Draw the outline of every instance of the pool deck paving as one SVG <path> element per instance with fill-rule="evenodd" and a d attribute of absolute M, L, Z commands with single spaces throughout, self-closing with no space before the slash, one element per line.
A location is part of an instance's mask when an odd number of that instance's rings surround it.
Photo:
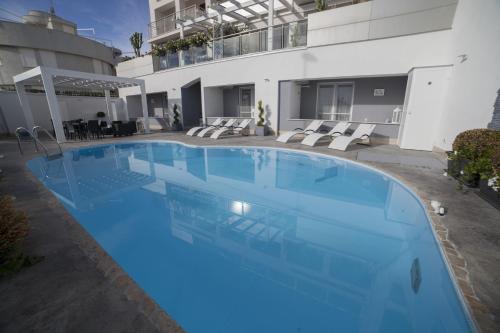
<path fill-rule="evenodd" d="M 147 295 L 119 267 L 69 214 L 53 195 L 24 168 L 26 161 L 38 155 L 28 143 L 24 143 L 25 154 L 20 156 L 15 139 L 1 139 L 0 144 L 0 166 L 1 172 L 0 193 L 15 196 L 17 207 L 27 212 L 30 218 L 31 230 L 25 245 L 27 254 L 45 256 L 43 261 L 12 276 L 0 279 L 0 332 L 183 332 L 181 328 Z M 473 189 L 457 190 L 457 181 L 443 175 L 446 164 L 444 153 L 409 151 L 391 145 L 355 146 L 345 152 L 330 150 L 324 145 L 309 147 L 296 142 L 285 144 L 276 142 L 273 137 L 232 137 L 219 140 L 204 139 L 171 132 L 112 139 L 66 143 L 64 149 L 123 141 L 144 140 L 171 140 L 193 145 L 207 146 L 213 145 L 274 147 L 316 152 L 344 158 L 377 168 L 400 180 L 418 194 L 428 209 L 434 230 L 480 332 L 500 332 L 500 212 L 478 196 Z M 430 212 L 430 200 L 439 200 L 448 211 L 443 217 Z"/>

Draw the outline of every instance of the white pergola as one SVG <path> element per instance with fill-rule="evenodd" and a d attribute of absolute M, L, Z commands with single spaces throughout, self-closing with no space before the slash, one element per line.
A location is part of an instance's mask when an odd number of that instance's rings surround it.
<path fill-rule="evenodd" d="M 115 89 L 135 86 L 140 88 L 142 111 L 144 119 L 144 129 L 145 133 L 150 133 L 145 84 L 144 80 L 97 74 L 39 66 L 17 75 L 13 77 L 19 99 L 28 128 L 30 129 L 35 126 L 33 116 L 25 90 L 25 86 L 43 86 L 46 96 L 57 140 L 60 144 L 66 141 L 58 102 L 55 90 L 56 87 L 71 89 L 85 88 L 90 89 L 102 89 L 104 90 L 108 116 L 109 116 L 111 106 L 110 95 L 110 90 Z"/>

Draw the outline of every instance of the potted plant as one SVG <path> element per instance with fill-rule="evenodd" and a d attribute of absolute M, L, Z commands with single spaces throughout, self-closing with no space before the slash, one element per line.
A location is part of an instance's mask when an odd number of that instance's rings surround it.
<path fill-rule="evenodd" d="M 267 127 L 265 124 L 265 112 L 264 108 L 262 104 L 262 100 L 260 100 L 259 99 L 257 108 L 258 110 L 258 117 L 259 119 L 256 125 L 255 132 L 256 136 L 266 136 L 267 134 Z"/>
<path fill-rule="evenodd" d="M 173 115 L 174 113 L 173 119 L 174 117 L 173 126 L 173 130 L 176 131 L 182 131 L 182 125 L 180 121 L 180 113 L 179 113 L 177 104 L 174 104 L 173 107 Z"/>
<path fill-rule="evenodd" d="M 106 114 L 104 113 L 106 112 L 100 111 L 96 113 L 96 117 L 99 118 L 105 118 Z"/>
<path fill-rule="evenodd" d="M 491 171 L 490 175 L 486 174 L 481 179 L 479 183 L 480 193 L 481 197 L 487 201 L 495 207 L 500 210 L 500 140 L 496 145 L 495 150 L 492 155 L 491 160 Z"/>
<path fill-rule="evenodd" d="M 469 187 L 477 187 L 481 178 L 485 179 L 490 176 L 492 172 L 491 159 L 494 151 L 494 147 L 500 142 L 500 131 L 485 129 L 474 129 L 460 133 L 455 139 L 453 145 L 453 152 L 448 154 L 448 173 L 459 180 L 461 186 L 463 183 Z"/>

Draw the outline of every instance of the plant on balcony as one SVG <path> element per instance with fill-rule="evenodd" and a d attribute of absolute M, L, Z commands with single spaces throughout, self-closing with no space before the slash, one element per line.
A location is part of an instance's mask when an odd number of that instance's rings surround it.
<path fill-rule="evenodd" d="M 448 156 L 448 173 L 459 180 L 460 185 L 465 184 L 471 187 L 476 187 L 481 179 L 486 180 L 494 176 L 494 172 L 493 155 L 495 157 L 500 146 L 500 131 L 485 129 L 475 129 L 461 132 L 455 139 L 452 146 L 454 150 Z"/>
<path fill-rule="evenodd" d="M 163 46 L 168 52 L 173 53 L 177 52 L 178 48 L 177 42 L 172 40 L 168 40 Z"/>
<path fill-rule="evenodd" d="M 152 52 L 151 50 L 152 55 L 157 56 L 165 56 L 167 51 L 165 45 L 152 45 Z"/>
<path fill-rule="evenodd" d="M 130 37 L 130 42 L 136 56 L 139 57 L 141 56 L 140 50 L 143 44 L 143 42 L 142 33 L 136 32 L 134 32 Z"/>
<path fill-rule="evenodd" d="M 200 47 L 205 46 L 208 42 L 210 38 L 209 37 L 206 33 L 200 32 L 198 32 L 188 38 L 189 44 L 196 47 Z"/>
<path fill-rule="evenodd" d="M 186 39 L 179 39 L 175 42 L 178 50 L 188 50 L 190 46 L 190 44 L 188 40 Z"/>
<path fill-rule="evenodd" d="M 213 34 L 213 38 L 219 38 L 225 36 L 236 34 L 248 30 L 248 26 L 244 25 L 237 25 L 230 23 L 226 22 L 224 23 L 216 23 L 214 26 Z M 221 32 L 222 30 L 222 34 L 221 36 Z"/>
<path fill-rule="evenodd" d="M 316 9 L 319 11 L 323 11 L 327 9 L 327 0 L 315 0 Z"/>

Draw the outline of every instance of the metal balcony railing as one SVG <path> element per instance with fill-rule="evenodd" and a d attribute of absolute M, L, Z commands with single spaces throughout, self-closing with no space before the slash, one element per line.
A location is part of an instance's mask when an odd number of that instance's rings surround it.
<path fill-rule="evenodd" d="M 158 65 L 155 70 L 162 70 L 227 58 L 268 51 L 268 28 L 263 28 L 243 32 L 214 39 L 206 45 L 202 47 L 191 47 L 187 50 L 179 51 L 173 53 L 169 52 L 164 56 L 160 56 Z M 272 50 L 284 49 L 305 46 L 307 45 L 307 20 L 303 20 L 294 22 L 273 26 L 273 33 Z"/>
<path fill-rule="evenodd" d="M 150 23 L 149 26 L 150 37 L 153 38 L 172 31 L 176 30 L 177 26 L 176 22 L 179 18 L 179 20 L 188 20 L 196 18 L 205 15 L 205 11 L 196 5 L 193 5 L 176 12 L 168 15 L 156 21 Z"/>

